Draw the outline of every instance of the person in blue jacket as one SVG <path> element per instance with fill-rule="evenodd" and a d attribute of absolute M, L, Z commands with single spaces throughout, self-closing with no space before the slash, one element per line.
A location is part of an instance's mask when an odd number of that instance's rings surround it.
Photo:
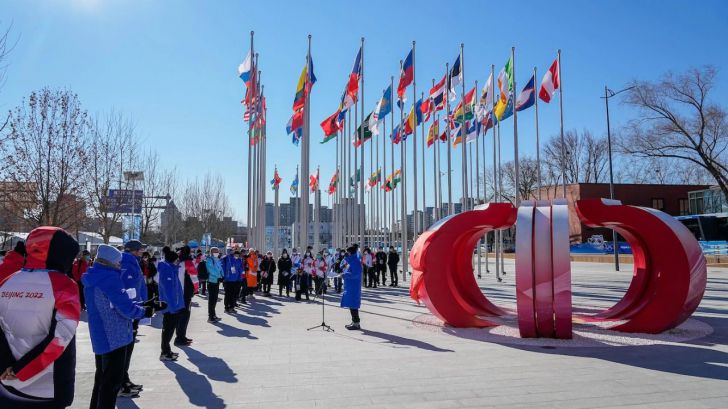
<path fill-rule="evenodd" d="M 152 303 L 136 304 L 132 299 L 130 291 L 126 289 L 120 277 L 122 255 L 116 248 L 102 244 L 98 249 L 95 262 L 82 277 L 88 314 L 88 323 L 93 352 L 95 354 L 96 370 L 90 408 L 114 408 L 117 396 L 123 385 L 127 350 L 129 344 L 134 343 L 132 321 L 152 316 L 154 308 Z M 156 307 L 160 309 L 167 307 L 160 303 Z"/>
<path fill-rule="evenodd" d="M 225 291 L 224 302 L 224 309 L 226 313 L 234 313 L 237 305 L 237 299 L 242 284 L 244 269 L 242 261 L 240 258 L 240 251 L 236 250 L 228 249 L 228 254 L 221 259 L 221 265 L 224 276 L 224 287 Z M 243 298 L 243 302 L 246 303 L 246 302 Z"/>
<path fill-rule="evenodd" d="M 121 278 L 126 290 L 133 289 L 135 294 L 133 300 L 137 303 L 143 303 L 147 301 L 147 288 L 144 276 L 141 267 L 141 258 L 146 246 L 137 240 L 131 240 L 124 244 L 124 250 L 121 261 Z M 135 341 L 129 344 L 126 358 L 124 384 L 120 396 L 131 397 L 138 395 L 144 386 L 131 382 L 128 373 L 136 339 L 138 330 L 139 320 L 133 321 L 133 333 Z"/>
<path fill-rule="evenodd" d="M 178 353 L 172 353 L 170 343 L 174 334 L 179 316 L 179 311 L 185 309 L 184 290 L 179 279 L 178 273 L 179 269 L 178 262 L 178 255 L 172 251 L 167 251 L 164 255 L 164 261 L 158 264 L 159 294 L 159 299 L 167 304 L 167 308 L 159 312 L 164 313 L 162 327 L 160 361 L 175 361 L 178 357 Z"/>
<path fill-rule="evenodd" d="M 357 330 L 361 329 L 360 324 L 359 310 L 361 303 L 362 267 L 361 257 L 359 256 L 357 245 L 347 248 L 347 255 L 344 259 L 346 266 L 342 274 L 343 277 L 344 289 L 341 299 L 340 306 L 343 308 L 349 308 L 352 316 L 352 323 L 345 326 L 349 330 Z"/>
<path fill-rule="evenodd" d="M 216 314 L 216 305 L 218 301 L 219 289 L 220 284 L 223 280 L 224 276 L 220 260 L 220 250 L 216 247 L 212 247 L 210 250 L 210 256 L 206 258 L 204 262 L 208 275 L 209 275 L 207 287 L 208 291 L 208 322 L 213 323 L 221 320 Z"/>

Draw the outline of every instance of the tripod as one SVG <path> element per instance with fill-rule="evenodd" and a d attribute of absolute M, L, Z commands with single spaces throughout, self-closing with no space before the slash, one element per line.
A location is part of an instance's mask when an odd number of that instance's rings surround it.
<path fill-rule="evenodd" d="M 312 329 L 322 328 L 323 331 L 331 332 L 335 332 L 333 328 L 326 324 L 325 319 L 325 300 L 324 291 L 325 281 L 321 284 L 320 291 L 321 292 L 317 292 L 314 298 L 314 301 L 320 294 L 322 309 L 322 324 L 307 329 L 307 331 L 314 330 Z M 326 279 L 324 276 L 324 280 Z"/>

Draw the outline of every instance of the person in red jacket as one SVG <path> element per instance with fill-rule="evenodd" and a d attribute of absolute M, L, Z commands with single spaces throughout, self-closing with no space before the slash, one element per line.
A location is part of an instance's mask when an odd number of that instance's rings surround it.
<path fill-rule="evenodd" d="M 79 297 L 80 303 L 82 310 L 86 310 L 83 287 L 81 280 L 82 275 L 88 270 L 90 263 L 90 252 L 84 249 L 79 255 L 74 262 L 71 272 L 71 277 L 77 284 L 79 288 Z"/>
<path fill-rule="evenodd" d="M 24 265 L 26 253 L 24 242 L 20 241 L 16 245 L 14 249 L 6 254 L 0 266 L 0 283 L 7 277 L 20 270 Z"/>

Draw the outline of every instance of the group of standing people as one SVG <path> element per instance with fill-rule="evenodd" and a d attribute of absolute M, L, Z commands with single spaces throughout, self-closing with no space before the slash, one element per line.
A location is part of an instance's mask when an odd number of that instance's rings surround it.
<path fill-rule="evenodd" d="M 226 249 L 224 257 L 220 248 L 212 247 L 206 255 L 199 250 L 194 255 L 188 245 L 174 250 L 166 246 L 159 252 L 149 253 L 141 242 L 132 239 L 119 248 L 107 245 L 99 246 L 94 257 L 86 250 L 81 251 L 75 239 L 61 228 L 40 226 L 0 259 L 0 407 L 4 409 L 25 408 L 65 408 L 73 402 L 75 371 L 75 333 L 82 311 L 86 311 L 96 369 L 90 408 L 115 408 L 117 397 L 137 397 L 143 390 L 143 385 L 132 382 L 129 372 L 139 325 L 148 324 L 155 314 L 162 315 L 160 361 L 175 361 L 180 354 L 172 351 L 171 344 L 182 347 L 193 344 L 187 333 L 194 294 L 207 297 L 208 323 L 220 321 L 216 311 L 220 293 L 224 292 L 224 311 L 234 315 L 240 303 L 247 304 L 257 292 L 269 297 L 276 276 L 279 296 L 295 294 L 295 300 L 309 299 L 309 294 L 325 295 L 332 279 L 335 293 L 342 293 L 340 306 L 351 310 L 352 322 L 345 328 L 353 330 L 360 329 L 361 288 L 386 285 L 386 265 L 390 271 L 390 286 L 397 286 L 398 253 L 392 247 L 387 254 L 380 247 L 376 253 L 367 248 L 360 252 L 357 244 L 330 254 L 324 251 L 314 253 L 310 246 L 301 254 L 294 248 L 290 255 L 285 248 L 277 260 L 270 251 L 263 255 L 254 249 Z"/>

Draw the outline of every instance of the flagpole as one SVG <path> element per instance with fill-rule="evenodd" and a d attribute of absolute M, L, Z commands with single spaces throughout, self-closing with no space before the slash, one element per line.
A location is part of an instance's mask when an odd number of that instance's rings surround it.
<path fill-rule="evenodd" d="M 462 162 L 461 166 L 462 170 L 462 211 L 468 211 L 468 188 L 467 165 L 467 159 L 466 134 L 467 128 L 465 119 L 466 117 L 466 109 L 465 105 L 466 89 L 464 73 L 464 44 L 461 43 L 460 61 L 461 63 L 461 76 L 462 90 L 461 101 L 463 113 L 463 121 L 460 128 L 461 142 L 461 150 Z"/>
<path fill-rule="evenodd" d="M 500 176 L 498 162 L 498 154 L 500 147 L 500 121 L 495 113 L 496 101 L 495 94 L 495 87 L 493 87 L 493 107 L 494 121 L 498 121 L 496 125 L 494 122 L 493 133 L 493 172 L 494 194 L 494 201 L 497 203 L 501 201 L 501 191 L 499 183 Z M 498 282 L 502 281 L 500 274 L 500 260 L 501 256 L 500 251 L 500 230 L 495 230 L 493 233 L 494 238 L 493 243 L 493 247 L 495 255 L 496 275 Z M 491 72 L 494 73 L 494 65 L 492 65 Z"/>
<path fill-rule="evenodd" d="M 408 233 L 407 210 L 406 189 L 407 185 L 406 170 L 406 140 L 402 136 L 400 141 L 401 169 L 401 209 L 402 239 L 401 243 L 402 247 L 402 266 L 403 282 L 406 282 L 406 279 L 408 267 Z M 400 134 L 404 134 L 403 125 L 403 120 L 404 116 L 403 107 L 404 103 L 400 103 L 400 130 Z M 400 59 L 400 73 L 402 70 L 403 63 Z"/>
<path fill-rule="evenodd" d="M 315 213 L 314 212 L 315 221 L 313 225 L 314 241 L 314 252 L 318 252 L 320 249 L 320 191 L 319 187 L 320 183 L 320 169 L 321 168 L 317 167 L 316 182 L 315 188 L 313 192 L 314 195 Z"/>
<path fill-rule="evenodd" d="M 300 177 L 299 166 L 297 163 L 296 172 L 296 178 L 297 182 L 296 189 L 295 211 L 295 215 L 294 226 L 296 221 L 298 222 L 299 228 L 297 232 L 298 238 L 291 236 L 292 240 L 295 244 L 296 247 L 300 247 L 300 228 L 301 224 L 300 219 L 300 210 L 301 206 L 300 203 L 299 194 L 301 182 Z"/>
<path fill-rule="evenodd" d="M 515 57 L 515 47 L 512 47 L 512 67 L 513 89 L 513 94 L 514 102 L 513 100 L 514 136 L 514 158 L 515 180 L 515 205 L 517 208 L 520 204 L 521 199 L 520 184 L 520 171 L 519 162 L 518 139 L 517 102 L 516 89 L 517 89 L 516 80 Z"/>
<path fill-rule="evenodd" d="M 390 246 L 393 246 L 395 237 L 394 232 L 394 228 L 396 212 L 395 203 L 396 194 L 392 188 L 391 195 L 391 216 L 389 230 L 389 242 Z M 391 108 L 390 123 L 391 131 L 394 137 L 394 78 L 392 75 L 390 78 L 390 102 Z M 393 176 L 395 171 L 395 166 L 394 145 L 393 141 L 390 141 L 391 169 Z"/>
<path fill-rule="evenodd" d="M 487 199 L 487 192 L 486 163 L 486 143 L 487 127 L 483 138 L 481 142 L 483 154 L 483 201 L 485 202 Z M 486 273 L 490 273 L 489 266 L 488 233 L 484 236 L 485 252 L 485 265 Z M 494 90 L 493 81 L 494 67 L 492 64 L 491 69 L 490 84 L 485 86 L 487 87 L 490 86 L 490 92 L 492 95 Z M 493 119 L 493 113 L 491 107 L 491 113 L 490 117 L 492 123 Z M 486 99 L 486 107 L 488 106 L 488 102 Z"/>
<path fill-rule="evenodd" d="M 452 160 L 451 147 L 450 110 L 449 102 L 450 90 L 450 81 L 449 63 L 446 63 L 446 88 L 445 92 L 446 112 L 446 121 L 447 143 L 447 166 L 448 196 L 448 215 L 454 215 L 454 205 L 452 199 Z"/>
<path fill-rule="evenodd" d="M 339 193 L 338 184 L 338 180 L 336 180 L 337 185 L 333 193 L 332 218 L 332 223 L 333 231 L 330 247 L 338 247 L 340 243 L 339 237 L 340 219 L 338 213 L 340 210 L 338 199 Z M 336 156 L 335 177 L 338 177 L 340 164 L 340 145 L 339 140 L 341 135 L 339 130 L 337 130 L 336 142 L 335 147 Z"/>
<path fill-rule="evenodd" d="M 433 215 L 433 223 L 440 219 L 440 214 L 438 200 L 438 172 L 436 151 L 439 140 L 439 125 L 435 133 L 434 131 L 433 140 L 433 187 L 434 191 L 433 194 L 434 198 Z M 434 125 L 439 124 L 438 119 L 433 107 L 431 105 L 430 109 L 434 111 L 432 115 L 433 123 L 429 126 L 432 130 Z M 433 77 L 432 82 L 432 88 L 434 88 L 435 80 Z M 423 149 L 423 159 L 424 157 L 424 147 Z M 434 103 L 431 99 L 430 104 Z"/>
<path fill-rule="evenodd" d="M 442 181 L 441 162 L 440 147 L 441 143 L 440 136 L 439 127 L 438 125 L 438 130 L 434 144 L 434 154 L 436 158 L 437 167 L 436 171 L 437 189 L 437 218 L 438 220 L 442 218 L 444 212 L 442 200 Z M 439 125 L 439 115 L 438 114 L 437 119 Z"/>
<path fill-rule="evenodd" d="M 377 223 L 380 230 L 382 245 L 386 245 L 387 240 L 385 230 L 386 232 L 387 209 L 385 192 L 381 192 L 381 180 L 377 185 L 377 189 L 378 204 L 380 195 L 381 195 L 381 208 L 382 210 L 380 222 Z M 383 131 L 380 137 L 382 143 L 383 175 L 386 182 L 387 172 L 386 141 L 386 120 L 383 120 Z M 391 107 L 391 101 L 389 106 Z M 391 108 L 390 109 L 390 115 L 391 113 Z"/>
<path fill-rule="evenodd" d="M 478 142 L 477 138 L 481 135 L 477 135 L 475 143 L 476 159 L 475 171 L 476 189 L 476 194 L 477 204 L 481 205 L 480 184 L 480 179 L 478 174 L 480 169 L 480 151 L 478 147 Z M 482 278 L 482 248 L 483 236 L 481 236 L 478 241 L 477 254 L 477 264 L 478 278 Z M 478 82 L 476 79 L 475 84 L 473 99 L 475 104 L 475 99 L 478 93 Z M 485 141 L 485 132 L 481 139 L 481 141 Z M 477 115 L 474 114 L 474 120 L 478 121 Z M 480 127 L 476 125 L 476 131 L 480 129 Z M 481 112 L 485 109 L 485 107 L 481 107 Z M 481 102 L 478 98 L 478 104 Z M 472 160 L 471 162 L 471 171 L 472 169 Z"/>
<path fill-rule="evenodd" d="M 361 125 L 359 129 L 359 141 L 362 143 L 361 148 L 361 156 L 360 160 L 361 172 L 362 172 L 359 185 L 360 191 L 360 205 L 362 208 L 360 211 L 359 221 L 360 229 L 360 244 L 363 248 L 366 233 L 365 218 L 365 214 L 366 210 L 364 206 L 364 145 L 363 147 L 364 139 L 364 120 L 365 116 L 364 101 L 364 37 L 361 37 L 361 61 L 360 92 L 361 116 Z"/>
<path fill-rule="evenodd" d="M 560 131 L 562 163 L 562 176 L 563 194 L 563 198 L 566 198 L 566 187 L 565 168 L 566 164 L 565 141 L 564 136 L 563 113 L 563 92 L 561 70 L 561 52 L 560 48 L 557 52 L 557 60 L 559 92 L 560 125 Z M 535 83 L 534 86 L 535 89 Z"/>
<path fill-rule="evenodd" d="M 361 207 L 360 203 L 361 197 L 359 191 L 359 179 L 363 170 L 359 166 L 359 149 L 355 146 L 352 145 L 354 153 L 354 185 L 355 210 L 353 215 L 352 224 L 354 231 L 354 235 L 353 242 L 360 242 L 360 217 Z M 354 109 L 355 119 L 353 133 L 357 133 L 359 128 L 358 104 L 354 103 Z M 352 144 L 356 139 L 357 135 L 352 135 Z"/>
<path fill-rule="evenodd" d="M 416 103 L 417 103 L 416 93 L 415 48 L 415 41 L 412 41 L 412 56 L 413 78 L 412 84 L 413 94 L 413 132 L 412 139 L 413 167 L 413 242 L 419 234 L 420 225 L 418 214 L 418 195 L 417 186 L 418 182 L 417 173 L 417 109 Z"/>
<path fill-rule="evenodd" d="M 534 66 L 533 71 L 534 85 L 534 89 L 535 113 L 535 124 L 536 146 L 537 177 L 538 191 L 538 200 L 542 199 L 541 193 L 542 185 L 541 173 L 540 150 L 539 121 L 538 112 L 538 98 L 535 94 L 536 94 L 536 81 L 537 67 Z"/>
<path fill-rule="evenodd" d="M 260 162 L 260 152 L 259 142 L 260 134 L 259 130 L 254 127 L 254 150 L 253 154 L 254 158 L 253 171 L 253 189 L 252 193 L 253 197 L 251 202 L 252 208 L 252 215 L 253 223 L 252 238 L 251 242 L 254 246 L 258 247 L 258 218 L 257 214 L 258 208 L 258 204 L 257 200 L 258 196 L 258 190 L 259 178 L 258 178 Z M 256 74 L 256 79 L 259 79 L 259 72 L 257 69 L 257 55 L 254 54 Z M 259 98 L 258 89 L 259 80 L 256 80 L 256 84 L 255 99 Z M 253 113 L 251 111 L 251 119 Z"/>
<path fill-rule="evenodd" d="M 266 187 L 267 171 L 267 136 L 266 132 L 267 128 L 265 120 L 261 125 L 262 141 L 262 160 L 263 166 L 261 167 L 260 190 L 261 193 L 260 198 L 260 205 L 259 209 L 260 219 L 260 232 L 261 242 L 265 245 L 265 236 L 266 216 L 265 207 L 267 191 Z M 258 113 L 259 115 L 263 114 L 262 107 L 262 100 L 264 97 L 264 86 L 261 84 L 261 97 L 259 100 L 259 106 Z"/>
<path fill-rule="evenodd" d="M 248 120 L 248 141 L 247 152 L 248 156 L 247 187 L 247 216 L 246 220 L 247 228 L 247 241 L 251 243 L 251 228 L 252 222 L 251 215 L 252 205 L 251 201 L 252 197 L 251 195 L 252 189 L 252 137 L 253 139 L 252 130 L 252 116 L 251 107 L 254 94 L 252 90 L 248 89 L 247 92 L 249 92 L 251 96 L 251 100 L 246 102 L 246 109 L 249 113 Z M 250 52 L 251 58 L 254 54 L 254 31 L 251 30 L 250 35 Z M 257 67 L 251 65 L 251 73 L 254 73 Z M 250 87 L 254 86 L 253 81 L 247 85 Z"/>
<path fill-rule="evenodd" d="M 422 205 L 423 213 L 422 224 L 421 228 L 423 232 L 427 226 L 425 224 L 425 215 L 427 211 L 426 200 L 426 166 L 425 149 L 427 137 L 425 131 L 425 123 L 424 116 L 421 125 L 421 136 L 422 158 L 422 198 L 423 196 Z M 424 92 L 421 92 L 421 100 L 424 104 Z"/>
<path fill-rule="evenodd" d="M 301 146 L 301 172 L 304 178 L 308 178 L 310 174 L 309 166 L 310 152 L 310 140 L 309 117 L 308 113 L 310 109 L 310 96 L 309 92 L 305 92 L 303 134 Z M 301 251 L 304 253 L 308 245 L 308 226 L 309 196 L 308 181 L 303 181 L 299 180 L 299 183 L 304 182 L 304 187 L 301 191 L 301 202 L 300 233 L 301 237 L 300 241 L 301 247 Z M 311 40 L 312 36 L 308 34 L 308 50 L 306 60 L 306 72 L 307 77 L 312 74 L 308 71 L 310 67 L 311 57 Z M 304 83 L 304 88 L 308 85 Z"/>
<path fill-rule="evenodd" d="M 274 197 L 274 231 L 273 238 L 274 236 L 274 256 L 278 256 L 279 244 L 279 228 L 280 220 L 279 197 L 279 186 L 276 181 L 274 187 L 275 188 Z M 277 164 L 274 168 L 274 181 L 277 174 Z"/>

